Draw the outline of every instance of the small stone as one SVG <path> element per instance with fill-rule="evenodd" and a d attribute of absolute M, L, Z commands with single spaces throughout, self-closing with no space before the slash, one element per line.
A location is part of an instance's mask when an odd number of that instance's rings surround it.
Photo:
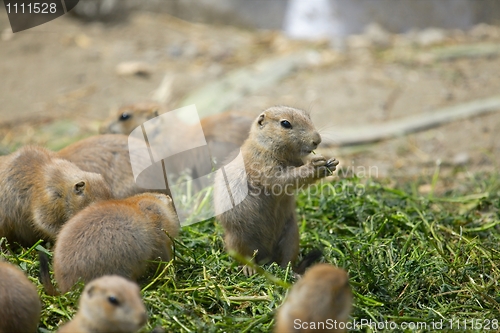
<path fill-rule="evenodd" d="M 462 152 L 457 154 L 453 157 L 452 163 L 457 166 L 462 166 L 468 164 L 470 160 L 470 157 L 468 153 L 466 152 Z"/>
<path fill-rule="evenodd" d="M 81 48 L 83 49 L 87 49 L 91 45 L 92 41 L 87 35 L 83 34 L 78 34 L 75 38 L 74 40 L 76 45 Z"/>
<path fill-rule="evenodd" d="M 130 76 L 134 75 L 143 76 L 148 76 L 152 74 L 153 70 L 152 66 L 149 64 L 144 62 L 138 61 L 132 61 L 130 62 L 123 62 L 117 65 L 116 69 L 116 73 L 119 75 L 124 76 Z"/>
<path fill-rule="evenodd" d="M 376 46 L 379 47 L 388 47 L 390 46 L 392 42 L 392 38 L 391 34 L 387 31 L 380 25 L 376 23 L 370 23 L 365 29 L 364 35 Z"/>
<path fill-rule="evenodd" d="M 443 43 L 446 39 L 447 37 L 446 33 L 443 29 L 433 28 L 428 28 L 418 33 L 416 37 L 416 42 L 421 46 L 425 47 Z"/>
<path fill-rule="evenodd" d="M 429 194 L 431 192 L 432 188 L 431 184 L 423 184 L 418 187 L 418 192 L 421 194 Z"/>
<path fill-rule="evenodd" d="M 363 35 L 352 35 L 347 37 L 347 44 L 350 49 L 366 48 L 370 48 L 372 46 L 372 42 L 367 36 Z"/>

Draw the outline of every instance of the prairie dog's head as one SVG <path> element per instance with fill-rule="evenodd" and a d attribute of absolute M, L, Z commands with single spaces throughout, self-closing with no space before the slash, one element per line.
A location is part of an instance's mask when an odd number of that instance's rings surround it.
<path fill-rule="evenodd" d="M 153 221 L 160 222 L 162 228 L 172 237 L 178 236 L 180 228 L 180 224 L 178 216 L 175 210 L 173 202 L 170 196 L 160 193 L 143 193 L 135 196 L 134 198 L 138 199 L 138 204 L 141 211 L 145 214 Z"/>
<path fill-rule="evenodd" d="M 103 122 L 99 130 L 100 134 L 121 134 L 128 135 L 136 128 L 145 122 L 153 118 L 158 116 L 162 108 L 160 104 L 153 102 L 141 102 L 137 103 L 125 105 L 121 107 L 112 115 Z"/>
<path fill-rule="evenodd" d="M 284 303 L 279 309 L 276 318 L 276 323 L 275 332 L 286 332 L 293 331 L 294 324 L 298 319 L 302 322 L 325 322 L 329 319 L 332 321 L 343 322 L 347 322 L 352 308 L 352 293 L 349 285 L 349 281 L 347 272 L 340 268 L 335 267 L 329 264 L 317 264 L 306 271 L 304 277 L 295 284 L 290 291 Z M 345 332 L 339 328 L 330 330 L 332 332 Z"/>
<path fill-rule="evenodd" d="M 251 129 L 250 136 L 255 140 L 272 151 L 284 156 L 288 155 L 293 158 L 306 156 L 320 145 L 321 139 L 312 122 L 308 113 L 302 110 L 284 106 L 276 106 L 267 109 L 258 116 Z"/>
<path fill-rule="evenodd" d="M 147 321 L 147 315 L 145 307 L 141 297 L 139 287 L 134 283 L 122 277 L 114 275 L 108 275 L 94 280 L 87 284 L 80 298 L 79 307 L 80 305 L 79 313 L 86 324 L 88 324 L 89 331 L 104 332 L 137 332 Z"/>
<path fill-rule="evenodd" d="M 35 201 L 35 223 L 50 237 L 54 237 L 65 222 L 81 210 L 93 203 L 102 200 L 107 200 L 112 199 L 112 193 L 109 185 L 100 174 L 83 171 L 71 162 L 61 159 L 53 159 L 50 163 L 45 166 L 43 174 L 43 193 L 38 194 Z"/>

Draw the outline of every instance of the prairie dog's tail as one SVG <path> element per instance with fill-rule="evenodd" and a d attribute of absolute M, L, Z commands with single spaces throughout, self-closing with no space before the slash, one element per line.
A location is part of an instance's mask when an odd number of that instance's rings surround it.
<path fill-rule="evenodd" d="M 306 269 L 321 258 L 323 255 L 322 251 L 318 249 L 314 249 L 304 256 L 302 260 L 298 263 L 298 265 L 293 268 L 294 272 L 301 275 L 304 274 Z"/>
<path fill-rule="evenodd" d="M 59 294 L 59 293 L 54 286 L 51 281 L 49 270 L 49 259 L 46 253 L 38 250 L 40 264 L 39 279 L 40 283 L 42 284 L 47 295 L 54 296 L 60 295 Z"/>

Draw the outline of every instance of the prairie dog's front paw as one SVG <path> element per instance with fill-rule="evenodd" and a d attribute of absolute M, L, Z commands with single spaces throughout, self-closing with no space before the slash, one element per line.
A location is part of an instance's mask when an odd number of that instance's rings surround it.
<path fill-rule="evenodd" d="M 331 159 L 325 160 L 324 164 L 317 166 L 316 167 L 319 173 L 318 176 L 322 178 L 325 177 L 332 175 L 334 173 L 332 172 L 336 170 L 336 167 L 339 163 L 339 161 L 334 158 L 329 158 Z"/>
<path fill-rule="evenodd" d="M 317 155 L 312 157 L 311 158 L 309 162 L 309 163 L 316 167 L 324 166 L 328 163 L 327 162 L 326 158 L 320 155 Z"/>
<path fill-rule="evenodd" d="M 334 158 L 329 158 L 325 165 L 330 171 L 335 171 L 336 169 L 336 167 L 339 163 L 339 161 Z"/>

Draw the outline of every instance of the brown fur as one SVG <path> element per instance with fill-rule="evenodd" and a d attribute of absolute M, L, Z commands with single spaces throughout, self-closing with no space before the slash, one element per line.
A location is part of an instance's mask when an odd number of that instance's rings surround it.
<path fill-rule="evenodd" d="M 155 260 L 159 258 L 163 261 L 168 261 L 172 259 L 171 241 L 165 231 L 172 237 L 177 237 L 180 227 L 178 218 L 174 210 L 171 198 L 163 194 L 143 193 L 126 199 L 118 200 L 102 201 L 85 209 L 68 221 L 61 231 L 56 242 L 53 258 L 55 278 L 61 291 L 66 292 L 81 278 L 85 283 L 93 279 L 104 275 L 113 274 L 136 280 L 144 274 L 148 266 L 147 260 Z"/>
<path fill-rule="evenodd" d="M 244 115 L 233 112 L 225 112 L 213 115 L 201 119 L 201 126 L 203 130 L 210 154 L 213 159 L 215 167 L 229 156 L 231 152 L 240 147 L 248 136 L 253 119 Z M 150 102 L 143 102 L 141 103 L 131 104 L 124 106 L 118 110 L 117 114 L 105 120 L 100 129 L 100 133 L 122 134 L 129 135 L 136 127 L 166 111 L 161 105 Z M 206 174 L 212 170 L 212 165 L 203 166 L 200 164 L 212 164 L 206 162 L 208 157 L 202 148 L 193 152 L 192 156 L 185 156 L 180 159 L 182 163 L 175 163 L 171 165 L 173 169 L 179 172 L 196 164 L 197 168 L 193 173 L 194 178 L 201 175 Z M 158 130 L 152 133 L 148 133 L 148 139 L 152 141 L 161 140 L 161 136 L 162 130 Z M 174 124 L 163 124 L 167 130 L 178 130 Z M 175 144 L 175 142 L 170 142 L 166 144 Z"/>
<path fill-rule="evenodd" d="M 0 237 L 5 236 L 11 242 L 17 242 L 25 246 L 30 246 L 40 239 L 53 240 L 64 223 L 80 210 L 94 202 L 112 197 L 109 187 L 101 175 L 83 171 L 73 164 L 65 160 L 57 158 L 56 154 L 42 147 L 26 146 L 11 154 L 0 159 L 0 220 Z"/>
<path fill-rule="evenodd" d="M 253 119 L 244 115 L 238 114 L 234 112 L 225 112 L 223 113 L 211 115 L 201 119 L 201 123 L 207 142 L 226 142 L 233 143 L 240 146 L 248 136 Z M 99 130 L 101 134 L 123 134 L 128 135 L 136 128 L 151 119 L 167 111 L 161 105 L 153 102 L 140 102 L 129 104 L 121 107 L 116 113 L 105 120 Z"/>
<path fill-rule="evenodd" d="M 130 333 L 137 332 L 147 321 L 147 315 L 145 307 L 141 297 L 139 287 L 134 283 L 123 278 L 123 277 L 110 275 L 99 278 L 92 281 L 85 287 L 80 299 L 78 312 L 70 322 L 59 328 L 58 333 L 105 333 L 109 332 L 126 333 Z"/>
<path fill-rule="evenodd" d="M 212 115 L 201 119 L 201 123 L 210 152 L 215 161 L 215 167 L 220 166 L 221 163 L 227 159 L 233 157 L 231 153 L 240 147 L 248 137 L 251 126 L 253 122 L 252 118 L 238 114 L 229 112 Z"/>
<path fill-rule="evenodd" d="M 248 137 L 251 126 L 253 122 L 252 118 L 232 112 L 223 112 L 225 113 L 215 114 L 201 119 L 201 123 L 207 142 L 223 142 L 232 143 L 236 145 L 241 146 Z"/>
<path fill-rule="evenodd" d="M 99 129 L 100 134 L 123 134 L 128 135 L 137 127 L 158 115 L 160 111 L 164 111 L 160 104 L 154 102 L 144 101 L 146 102 L 141 102 L 125 105 L 119 108 L 116 113 L 107 118 L 101 125 Z"/>
<path fill-rule="evenodd" d="M 57 152 L 59 157 L 70 161 L 85 171 L 100 173 L 109 185 L 114 197 L 118 199 L 125 198 L 148 190 L 137 186 L 134 178 L 131 165 L 128 145 L 130 139 L 124 135 L 112 135 L 108 134 L 95 136 L 79 141 Z"/>
<path fill-rule="evenodd" d="M 352 307 L 352 294 L 350 288 L 347 274 L 344 270 L 328 264 L 317 264 L 309 269 L 301 279 L 290 290 L 284 303 L 278 310 L 276 317 L 275 333 L 302 332 L 345 332 L 333 325 L 334 321 L 346 323 Z M 305 322 L 317 324 L 322 321 L 325 325 L 324 329 L 297 329 L 300 324 Z M 329 322 L 333 327 L 328 327 Z"/>
<path fill-rule="evenodd" d="M 21 332 L 36 332 L 40 316 L 41 306 L 36 287 L 28 279 L 22 271 L 17 267 L 9 263 L 0 261 L 0 333 Z"/>
<path fill-rule="evenodd" d="M 223 194 L 228 190 L 222 171 L 218 171 L 215 178 L 214 195 L 215 212 L 225 231 L 225 244 L 227 249 L 249 257 L 257 250 L 256 263 L 276 262 L 284 268 L 290 262 L 295 263 L 299 249 L 299 236 L 295 211 L 295 190 L 313 183 L 333 171 L 338 163 L 335 159 L 328 160 L 321 156 L 315 155 L 307 163 L 303 160 L 321 143 L 321 137 L 315 129 L 308 114 L 301 110 L 283 106 L 266 109 L 253 123 L 249 137 L 242 146 L 241 151 L 245 165 L 245 170 L 234 164 L 228 164 L 224 169 L 228 179 L 241 180 L 246 172 L 249 193 L 243 201 L 230 210 L 222 213 L 225 202 Z M 291 124 L 293 128 L 285 128 L 280 124 L 285 119 Z"/>

